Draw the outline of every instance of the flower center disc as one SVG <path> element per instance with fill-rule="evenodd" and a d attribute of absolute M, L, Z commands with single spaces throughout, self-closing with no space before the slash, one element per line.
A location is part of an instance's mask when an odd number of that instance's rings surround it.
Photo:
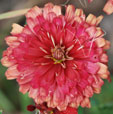
<path fill-rule="evenodd" d="M 59 63 L 60 63 L 65 60 L 65 54 L 64 47 L 57 46 L 53 49 L 52 49 L 51 53 L 52 51 L 52 58 L 55 62 L 56 64 Z"/>

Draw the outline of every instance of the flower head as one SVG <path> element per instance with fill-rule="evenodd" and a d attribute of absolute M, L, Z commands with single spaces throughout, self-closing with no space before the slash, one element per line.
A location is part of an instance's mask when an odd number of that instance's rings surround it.
<path fill-rule="evenodd" d="M 103 79 L 109 79 L 109 73 L 107 65 L 108 61 L 108 58 L 105 50 L 109 48 L 110 43 L 103 38 L 104 34 L 102 30 L 98 25 L 104 16 L 97 17 L 91 14 L 86 18 L 84 13 L 83 13 L 82 9 L 77 9 L 75 10 L 74 6 L 70 5 L 66 6 L 66 11 L 65 15 L 62 14 L 60 6 L 47 3 L 44 8 L 40 8 L 36 6 L 29 10 L 26 16 L 27 20 L 27 24 L 23 27 L 17 24 L 13 24 L 13 29 L 11 32 L 11 36 L 6 37 L 6 41 L 9 46 L 6 51 L 4 51 L 2 60 L 2 64 L 7 67 L 9 67 L 7 71 L 6 70 L 6 75 L 7 79 L 16 79 L 19 84 L 20 88 L 19 90 L 23 93 L 29 92 L 29 97 L 33 98 L 36 104 L 39 105 L 47 102 L 47 106 L 51 108 L 56 108 L 61 111 L 64 111 L 68 107 L 78 108 L 81 104 L 82 107 L 90 107 L 90 102 L 89 98 L 93 96 L 94 93 L 100 93 L 101 87 L 104 83 Z"/>

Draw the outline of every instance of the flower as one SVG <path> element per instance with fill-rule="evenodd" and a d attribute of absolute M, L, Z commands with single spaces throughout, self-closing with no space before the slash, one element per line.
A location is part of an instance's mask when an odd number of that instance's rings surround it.
<path fill-rule="evenodd" d="M 27 20 L 27 24 L 23 27 L 17 24 L 13 24 L 13 28 L 11 32 L 11 35 L 6 37 L 6 42 L 9 46 L 6 51 L 4 51 L 2 60 L 1 61 L 4 66 L 9 67 L 5 74 L 8 80 L 16 79 L 19 84 L 20 88 L 19 90 L 24 94 L 28 91 L 29 97 L 33 98 L 36 104 L 39 105 L 46 103 L 48 108 L 56 108 L 60 111 L 66 111 L 69 107 L 77 109 L 79 106 L 86 107 L 90 108 L 90 102 L 89 98 L 93 96 L 94 93 L 100 93 L 101 87 L 105 82 L 101 79 L 106 79 L 110 80 L 109 73 L 107 65 L 108 61 L 108 57 L 106 51 L 110 45 L 109 41 L 108 41 L 103 38 L 104 34 L 103 30 L 98 26 L 103 17 L 103 16 L 96 17 L 90 13 L 86 19 L 85 15 L 82 9 L 75 9 L 73 5 L 66 6 L 66 12 L 64 16 L 61 11 L 61 7 L 57 5 L 53 5 L 52 3 L 47 3 L 44 8 L 40 8 L 36 6 L 30 9 L 26 15 Z"/>
<path fill-rule="evenodd" d="M 109 15 L 113 13 L 113 0 L 108 0 L 103 9 L 103 11 L 107 13 Z"/>

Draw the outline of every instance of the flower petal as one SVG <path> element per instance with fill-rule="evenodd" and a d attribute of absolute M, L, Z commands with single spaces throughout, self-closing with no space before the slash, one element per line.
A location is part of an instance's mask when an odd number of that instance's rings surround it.
<path fill-rule="evenodd" d="M 15 62 L 8 60 L 10 59 L 6 56 L 4 56 L 1 60 L 2 65 L 6 67 L 10 67 L 15 64 L 13 63 Z"/>
<path fill-rule="evenodd" d="M 74 17 L 75 9 L 73 5 L 68 5 L 66 8 L 66 10 L 65 17 L 67 21 L 71 21 Z"/>
<path fill-rule="evenodd" d="M 42 14 L 42 9 L 36 6 L 35 6 L 29 10 L 26 14 L 26 18 L 30 18 L 35 19 L 37 16 Z"/>
<path fill-rule="evenodd" d="M 23 28 L 23 27 L 15 23 L 12 25 L 13 28 L 11 32 L 12 35 L 20 34 L 22 32 Z"/>
<path fill-rule="evenodd" d="M 113 13 L 113 0 L 108 0 L 103 9 L 103 11 L 107 13 L 109 15 Z"/>
<path fill-rule="evenodd" d="M 17 69 L 17 65 L 16 65 L 9 67 L 5 74 L 8 80 L 9 79 L 12 80 L 10 79 L 15 79 L 19 77 L 20 73 Z"/>

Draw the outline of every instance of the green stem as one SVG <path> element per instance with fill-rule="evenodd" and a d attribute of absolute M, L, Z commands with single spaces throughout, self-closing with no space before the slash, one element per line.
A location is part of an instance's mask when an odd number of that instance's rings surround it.
<path fill-rule="evenodd" d="M 11 18 L 24 15 L 29 9 L 22 9 L 20 10 L 12 11 L 0 14 L 0 20 L 5 19 Z"/>

